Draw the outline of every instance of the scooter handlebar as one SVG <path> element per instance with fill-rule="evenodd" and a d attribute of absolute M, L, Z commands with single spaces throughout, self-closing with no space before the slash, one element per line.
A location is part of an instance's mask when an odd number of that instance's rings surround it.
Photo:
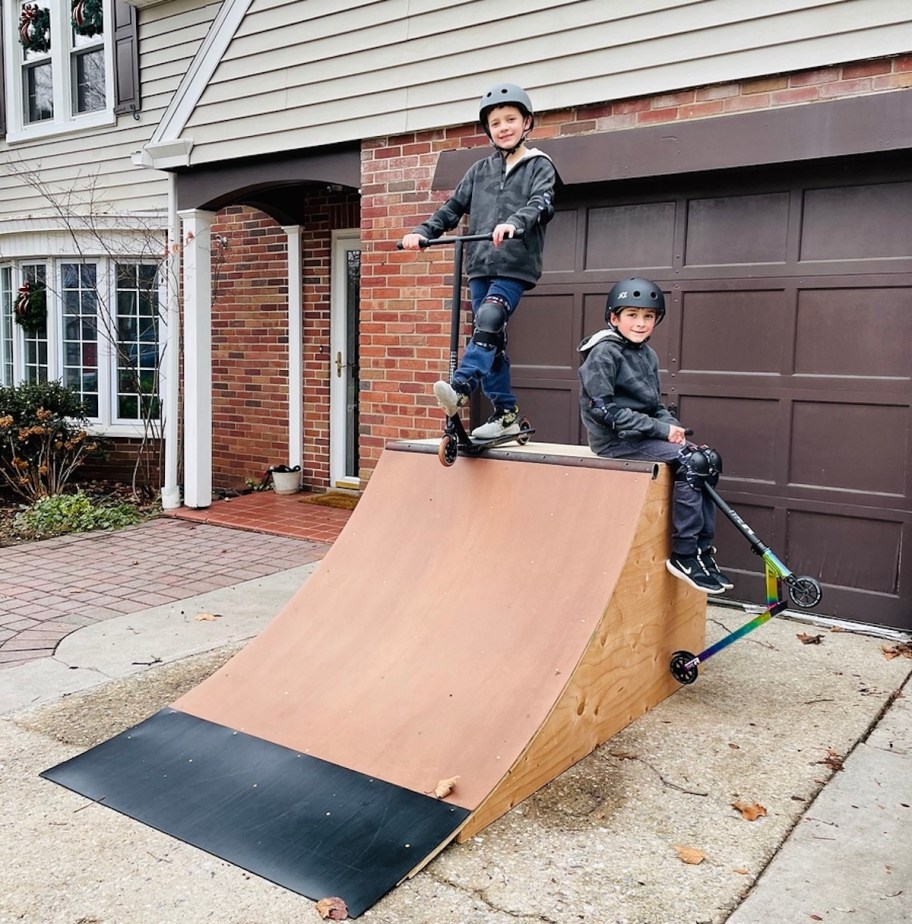
<path fill-rule="evenodd" d="M 492 240 L 493 232 L 482 234 L 471 234 L 440 237 L 432 239 L 423 239 L 419 246 L 422 250 L 432 246 L 454 244 L 458 241 L 465 242 L 488 241 Z M 520 240 L 524 235 L 523 229 L 516 229 L 512 238 L 505 238 L 505 240 Z M 400 250 L 404 249 L 400 240 L 395 247 Z"/>

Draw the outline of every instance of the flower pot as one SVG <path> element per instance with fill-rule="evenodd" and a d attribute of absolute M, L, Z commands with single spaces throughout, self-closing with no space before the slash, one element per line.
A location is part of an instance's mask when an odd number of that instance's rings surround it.
<path fill-rule="evenodd" d="M 301 470 L 297 467 L 293 470 L 280 471 L 273 469 L 272 474 L 273 488 L 275 493 L 280 494 L 291 494 L 298 493 L 301 489 Z"/>

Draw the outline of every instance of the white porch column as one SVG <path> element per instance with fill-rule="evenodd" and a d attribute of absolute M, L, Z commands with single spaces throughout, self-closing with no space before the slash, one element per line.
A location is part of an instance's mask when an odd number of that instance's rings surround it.
<path fill-rule="evenodd" d="M 287 237 L 288 315 L 288 368 L 289 412 L 288 431 L 289 437 L 288 466 L 293 467 L 300 464 L 303 469 L 303 354 L 302 239 L 300 226 L 282 226 Z"/>
<path fill-rule="evenodd" d="M 212 346 L 211 323 L 212 304 L 211 229 L 214 213 L 200 210 L 180 210 L 179 215 L 183 224 L 184 343 L 184 505 L 195 508 L 208 507 L 212 500 Z"/>
<path fill-rule="evenodd" d="M 178 422 L 180 387 L 179 375 L 180 363 L 180 329 L 179 276 L 181 269 L 181 227 L 176 208 L 176 175 L 168 173 L 168 219 L 167 256 L 165 260 L 166 322 L 167 338 L 165 348 L 164 367 L 161 371 L 162 389 L 165 397 L 163 411 L 164 416 L 163 435 L 165 441 L 163 483 L 161 495 L 163 509 L 173 509 L 180 506 L 180 489 L 178 485 L 178 452 L 179 430 Z"/>

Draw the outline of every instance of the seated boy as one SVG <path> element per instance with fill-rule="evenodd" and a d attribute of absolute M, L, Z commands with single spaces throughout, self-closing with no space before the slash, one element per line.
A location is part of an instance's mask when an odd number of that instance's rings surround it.
<path fill-rule="evenodd" d="M 673 472 L 674 483 L 672 503 L 672 553 L 665 565 L 671 574 L 706 594 L 720 594 L 734 586 L 714 561 L 715 505 L 702 489 L 702 479 L 691 470 L 690 457 L 695 447 L 687 442 L 685 430 L 661 402 L 658 356 L 647 342 L 657 324 L 665 317 L 665 300 L 660 287 L 648 279 L 633 276 L 616 284 L 608 295 L 605 316 L 609 326 L 586 339 L 579 347 L 582 358 L 579 370 L 581 418 L 587 430 L 589 446 L 597 455 L 620 459 L 637 459 L 668 464 Z"/>

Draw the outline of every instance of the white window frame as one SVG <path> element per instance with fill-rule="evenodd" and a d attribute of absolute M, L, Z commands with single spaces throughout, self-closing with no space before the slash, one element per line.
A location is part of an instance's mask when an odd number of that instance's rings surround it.
<path fill-rule="evenodd" d="M 10 144 L 59 135 L 76 131 L 116 124 L 114 86 L 113 0 L 103 0 L 104 40 L 105 105 L 102 109 L 80 114 L 74 111 L 71 59 L 74 48 L 69 39 L 72 34 L 70 23 L 71 5 L 67 0 L 36 0 L 41 4 L 46 3 L 50 11 L 52 44 L 50 52 L 53 70 L 54 116 L 46 121 L 30 123 L 25 120 L 24 75 L 24 53 L 18 38 L 19 17 L 24 0 L 2 0 L 6 98 L 7 128 L 6 141 Z"/>
<path fill-rule="evenodd" d="M 64 347 L 61 326 L 62 320 L 61 281 L 63 264 L 95 264 L 98 290 L 103 293 L 102 308 L 111 312 L 116 325 L 116 263 L 140 264 L 154 262 L 140 257 L 127 257 L 66 255 L 54 258 L 24 258 L 10 262 L 4 261 L 1 267 L 10 267 L 14 294 L 22 282 L 24 265 L 45 264 L 48 292 L 47 349 L 48 363 L 47 375 L 49 381 L 59 381 L 63 373 L 64 361 Z M 111 437 L 135 437 L 144 435 L 142 420 L 116 418 L 118 373 L 116 350 L 99 323 L 97 338 L 98 374 L 98 414 L 88 417 L 94 432 Z M 13 321 L 13 385 L 24 382 L 24 355 L 25 331 Z M 167 319 L 163 309 L 159 315 L 159 363 L 161 363 L 167 339 Z M 163 410 L 165 406 L 165 377 L 159 376 L 159 406 Z M 158 290 L 159 305 L 164 307 L 166 295 L 164 281 L 160 275 Z"/>

